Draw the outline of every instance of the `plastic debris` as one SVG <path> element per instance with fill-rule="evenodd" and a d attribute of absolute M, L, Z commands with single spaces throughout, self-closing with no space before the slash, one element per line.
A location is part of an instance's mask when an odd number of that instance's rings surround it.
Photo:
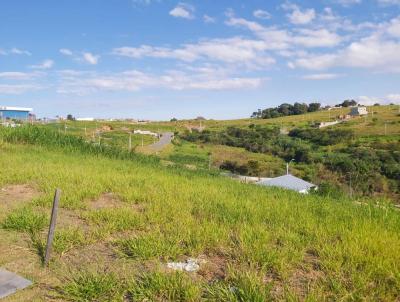
<path fill-rule="evenodd" d="M 167 263 L 167 267 L 174 270 L 178 270 L 182 271 L 193 272 L 197 271 L 200 267 L 197 260 L 195 259 L 190 258 L 185 261 L 187 262 L 171 262 Z"/>

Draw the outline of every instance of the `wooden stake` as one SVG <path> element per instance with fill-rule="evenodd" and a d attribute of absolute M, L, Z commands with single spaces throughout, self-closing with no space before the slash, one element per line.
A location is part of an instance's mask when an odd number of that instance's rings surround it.
<path fill-rule="evenodd" d="M 57 188 L 55 192 L 55 196 L 54 197 L 52 210 L 50 224 L 47 240 L 45 256 L 44 263 L 44 265 L 47 265 L 49 261 L 52 245 L 52 241 L 53 241 L 56 224 L 57 213 L 58 211 L 58 207 L 61 191 L 61 190 Z"/>

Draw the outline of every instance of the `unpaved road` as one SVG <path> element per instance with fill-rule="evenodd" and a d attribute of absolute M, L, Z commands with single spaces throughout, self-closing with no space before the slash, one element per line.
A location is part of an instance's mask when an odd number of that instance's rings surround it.
<path fill-rule="evenodd" d="M 158 142 L 157 142 L 153 144 L 149 145 L 149 147 L 152 151 L 156 151 L 156 152 L 161 150 L 166 146 L 171 143 L 172 140 L 174 136 L 174 133 L 170 132 L 164 132 L 166 133 L 162 133 L 161 137 Z"/>

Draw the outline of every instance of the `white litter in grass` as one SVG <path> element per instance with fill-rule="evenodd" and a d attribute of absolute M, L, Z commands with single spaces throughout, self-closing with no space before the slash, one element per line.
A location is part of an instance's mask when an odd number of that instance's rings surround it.
<path fill-rule="evenodd" d="M 174 270 L 178 270 L 182 271 L 193 272 L 197 271 L 200 267 L 197 260 L 192 258 L 188 258 L 186 262 L 171 262 L 167 263 L 167 267 Z"/>

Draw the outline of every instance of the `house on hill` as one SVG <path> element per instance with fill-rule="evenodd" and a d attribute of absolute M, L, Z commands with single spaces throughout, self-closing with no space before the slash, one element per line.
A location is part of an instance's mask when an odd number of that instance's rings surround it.
<path fill-rule="evenodd" d="M 368 115 L 368 112 L 366 107 L 352 107 L 350 113 L 351 116 L 353 117 L 357 116 L 361 116 Z"/>
<path fill-rule="evenodd" d="M 269 179 L 263 180 L 256 182 L 256 184 L 266 186 L 275 187 L 279 187 L 285 189 L 296 191 L 296 192 L 304 194 L 307 194 L 311 191 L 309 190 L 313 190 L 318 189 L 316 185 L 305 181 L 301 179 L 290 174 L 286 174 L 288 175 L 285 175 Z"/>

